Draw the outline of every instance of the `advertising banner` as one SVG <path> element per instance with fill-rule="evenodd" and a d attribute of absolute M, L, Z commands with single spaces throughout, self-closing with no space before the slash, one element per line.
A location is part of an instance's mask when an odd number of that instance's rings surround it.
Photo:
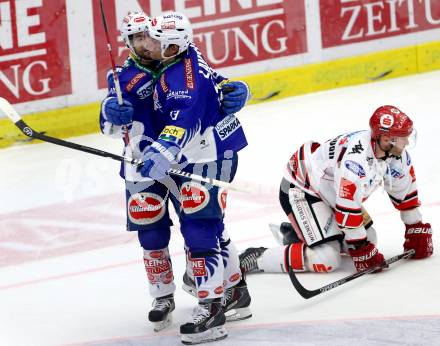
<path fill-rule="evenodd" d="M 65 0 L 0 0 L 0 94 L 12 103 L 39 100 L 56 96 L 72 94 L 71 82 L 66 9 Z"/>
<path fill-rule="evenodd" d="M 347 44 L 385 38 L 424 30 L 440 28 L 440 0 L 320 0 L 321 29 L 323 48 L 327 48 Z"/>
<path fill-rule="evenodd" d="M 303 53 L 307 51 L 304 0 L 195 0 L 191 1 L 169 0 L 138 0 L 120 1 L 110 0 L 106 2 L 105 12 L 109 26 L 113 49 L 118 56 L 119 64 L 127 57 L 127 51 L 122 42 L 118 30 L 123 18 L 129 10 L 142 10 L 151 16 L 156 16 L 164 11 L 173 10 L 182 12 L 188 16 L 193 25 L 195 42 L 213 68 L 220 68 L 261 61 Z M 99 88 L 106 88 L 106 83 L 105 77 L 110 65 L 102 23 L 97 19 L 94 24 L 98 80 Z M 93 6 L 94 18 L 100 18 L 99 0 L 94 0 Z"/>

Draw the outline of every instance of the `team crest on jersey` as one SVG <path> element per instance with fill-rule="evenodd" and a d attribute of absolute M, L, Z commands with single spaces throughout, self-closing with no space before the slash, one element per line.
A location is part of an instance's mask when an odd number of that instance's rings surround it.
<path fill-rule="evenodd" d="M 173 110 L 175 111 L 170 111 L 170 118 L 173 120 L 177 120 L 178 117 L 180 113 L 180 110 Z"/>
<path fill-rule="evenodd" d="M 135 224 L 142 225 L 146 225 L 154 223 L 160 220 L 164 216 L 165 212 L 165 208 L 164 201 L 159 195 L 152 193 L 143 192 L 132 195 L 129 199 L 127 205 L 128 216 L 131 222 Z"/>
<path fill-rule="evenodd" d="M 208 189 L 204 186 L 198 183 L 192 182 L 185 182 L 181 188 L 181 206 L 185 214 L 192 214 L 197 212 L 201 210 L 206 207 L 210 199 L 210 195 Z"/>

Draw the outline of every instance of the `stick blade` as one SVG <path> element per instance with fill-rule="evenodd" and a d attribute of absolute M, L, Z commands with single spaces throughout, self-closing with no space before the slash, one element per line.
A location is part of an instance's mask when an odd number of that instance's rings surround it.
<path fill-rule="evenodd" d="M 16 123 L 21 120 L 21 117 L 20 116 L 15 110 L 9 102 L 5 99 L 1 97 L 0 98 L 0 109 L 4 115 L 6 115 L 9 119 L 15 123 Z"/>

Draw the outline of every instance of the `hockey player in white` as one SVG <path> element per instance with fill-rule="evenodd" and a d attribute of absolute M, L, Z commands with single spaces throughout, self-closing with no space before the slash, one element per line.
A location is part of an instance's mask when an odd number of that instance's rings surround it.
<path fill-rule="evenodd" d="M 431 224 L 422 222 L 414 169 L 406 147 L 415 137 L 412 120 L 404 113 L 394 106 L 380 106 L 370 118 L 370 130 L 353 132 L 339 136 L 324 143 L 309 142 L 302 145 L 289 160 L 280 187 L 280 203 L 290 222 L 282 224 L 278 231 L 279 238 L 285 246 L 272 248 L 249 248 L 240 255 L 241 265 L 246 272 L 287 272 L 290 266 L 295 272 L 311 271 L 316 272 L 330 272 L 340 267 L 341 253 L 350 255 L 358 271 L 380 264 L 385 258 L 376 247 L 376 234 L 371 221 L 362 204 L 378 187 L 383 186 L 395 208 L 400 211 L 400 216 L 405 226 L 404 250 L 415 249 L 415 255 L 411 258 L 418 259 L 429 257 L 433 252 L 432 233 Z"/>

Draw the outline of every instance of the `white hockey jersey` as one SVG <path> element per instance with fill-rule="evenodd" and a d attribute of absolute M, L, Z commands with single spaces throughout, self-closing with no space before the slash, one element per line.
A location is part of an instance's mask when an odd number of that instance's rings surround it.
<path fill-rule="evenodd" d="M 390 156 L 384 160 L 376 158 L 374 154 L 374 142 L 371 138 L 371 131 L 365 130 L 341 135 L 322 144 L 314 142 L 309 142 L 302 145 L 298 151 L 294 153 L 287 165 L 284 177 L 289 181 L 304 191 L 322 200 L 334 209 L 337 226 L 344 229 L 345 241 L 358 241 L 366 238 L 366 232 L 363 226 L 362 204 L 379 186 L 383 185 L 393 204 L 398 210 L 405 211 L 411 209 L 412 218 L 421 219 L 419 208 L 413 209 L 420 205 L 414 171 L 409 154 L 405 149 L 400 157 Z M 405 223 L 405 215 L 400 214 Z"/>

